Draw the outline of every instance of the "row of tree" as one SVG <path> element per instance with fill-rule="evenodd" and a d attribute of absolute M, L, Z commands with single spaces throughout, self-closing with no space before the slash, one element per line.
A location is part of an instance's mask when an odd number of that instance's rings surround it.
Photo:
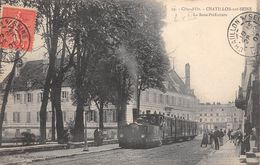
<path fill-rule="evenodd" d="M 6 1 L 11 5 L 20 5 L 37 8 L 38 12 L 36 25 L 38 31 L 41 35 L 47 50 L 49 61 L 48 68 L 43 87 L 43 97 L 40 112 L 40 133 L 42 141 L 45 142 L 46 136 L 46 110 L 50 98 L 56 114 L 56 122 L 57 138 L 59 143 L 64 143 L 64 127 L 61 104 L 61 93 L 62 85 L 65 80 L 70 82 L 73 92 L 73 99 L 76 106 L 75 127 L 73 133 L 73 141 L 82 141 L 84 137 L 84 124 L 83 120 L 84 112 L 84 107 L 93 103 L 98 107 L 100 121 L 99 128 L 103 129 L 103 107 L 109 103 L 114 104 L 117 110 L 118 122 L 119 127 L 126 123 L 126 107 L 129 100 L 136 94 L 138 110 L 140 105 L 140 99 L 141 91 L 150 88 L 156 88 L 164 91 L 163 81 L 169 68 L 169 63 L 165 51 L 164 43 L 161 34 L 165 13 L 165 9 L 161 4 L 154 0 L 145 1 L 145 0 L 136 1 L 128 0 L 107 0 L 109 1 L 97 0 L 88 1 L 82 0 L 39 0 L 35 1 L 21 0 L 19 1 Z M 2 105 L 0 120 L 0 130 L 2 127 L 4 110 L 3 109 L 7 102 L 7 98 Z M 12 74 L 9 74 L 10 81 L 12 81 Z M 11 84 L 9 88 L 4 90 L 8 92 L 11 88 Z"/>

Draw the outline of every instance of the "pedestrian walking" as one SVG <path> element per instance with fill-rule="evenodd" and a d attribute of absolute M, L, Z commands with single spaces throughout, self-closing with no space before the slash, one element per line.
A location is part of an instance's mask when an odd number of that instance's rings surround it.
<path fill-rule="evenodd" d="M 215 150 L 219 150 L 219 142 L 220 132 L 217 128 L 217 126 L 215 126 L 215 130 L 213 134 L 214 141 L 215 145 Z"/>
<path fill-rule="evenodd" d="M 223 129 L 220 129 L 219 140 L 220 147 L 221 146 L 223 146 L 223 138 L 225 134 L 224 133 L 222 130 Z"/>
<path fill-rule="evenodd" d="M 207 131 L 204 131 L 202 140 L 201 144 L 201 148 L 204 144 L 206 148 L 207 147 L 208 141 L 208 135 Z"/>

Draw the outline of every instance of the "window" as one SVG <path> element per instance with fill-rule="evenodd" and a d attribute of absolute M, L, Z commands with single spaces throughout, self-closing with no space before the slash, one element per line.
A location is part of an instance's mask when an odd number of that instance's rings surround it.
<path fill-rule="evenodd" d="M 31 129 L 26 129 L 26 132 L 31 133 Z"/>
<path fill-rule="evenodd" d="M 202 114 L 199 115 L 202 116 Z"/>
<path fill-rule="evenodd" d="M 37 101 L 38 103 L 42 101 L 43 97 L 43 92 L 41 92 L 37 94 Z"/>
<path fill-rule="evenodd" d="M 200 118 L 200 122 L 202 122 L 202 118 Z"/>
<path fill-rule="evenodd" d="M 211 117 L 210 122 L 213 122 L 213 119 Z"/>
<path fill-rule="evenodd" d="M 217 114 L 216 112 L 216 116 L 219 116 L 218 112 Z"/>
<path fill-rule="evenodd" d="M 63 119 L 65 123 L 66 121 L 66 112 L 63 112 Z"/>
<path fill-rule="evenodd" d="M 27 112 L 26 117 L 26 121 L 27 123 L 31 123 L 31 113 L 29 112 Z"/>
<path fill-rule="evenodd" d="M 207 122 L 207 118 L 205 118 L 204 121 Z"/>
<path fill-rule="evenodd" d="M 69 99 L 69 92 L 67 91 L 62 91 L 61 95 L 62 99 L 61 97 L 62 101 L 68 101 Z"/>
<path fill-rule="evenodd" d="M 7 112 L 5 112 L 4 115 L 4 122 L 7 122 Z"/>
<path fill-rule="evenodd" d="M 20 129 L 16 129 L 15 136 L 16 137 L 21 136 Z"/>
<path fill-rule="evenodd" d="M 89 110 L 91 111 L 87 111 L 87 121 L 95 121 L 96 123 L 97 119 L 97 112 L 93 110 Z"/>
<path fill-rule="evenodd" d="M 146 102 L 149 102 L 149 91 L 146 91 Z"/>
<path fill-rule="evenodd" d="M 237 118 L 234 118 L 234 122 L 237 122 Z"/>
<path fill-rule="evenodd" d="M 217 117 L 216 122 L 219 122 L 219 118 L 218 119 Z"/>
<path fill-rule="evenodd" d="M 24 94 L 24 105 L 27 101 L 27 94 Z"/>
<path fill-rule="evenodd" d="M 116 110 L 113 110 L 113 122 L 117 122 L 117 115 Z"/>
<path fill-rule="evenodd" d="M 22 103 L 22 99 L 21 94 L 15 94 L 14 97 L 14 103 Z"/>
<path fill-rule="evenodd" d="M 212 112 L 210 115 L 211 116 L 213 116 Z"/>
<path fill-rule="evenodd" d="M 40 122 L 40 112 L 37 112 L 37 122 Z"/>
<path fill-rule="evenodd" d="M 236 116 L 236 113 L 234 113 L 234 116 Z"/>
<path fill-rule="evenodd" d="M 28 93 L 27 96 L 27 102 L 33 102 L 33 94 L 32 93 Z"/>
<path fill-rule="evenodd" d="M 153 95 L 153 102 L 156 103 L 157 103 L 157 94 L 155 92 Z"/>
<path fill-rule="evenodd" d="M 164 95 L 160 94 L 160 103 L 163 103 L 163 96 Z"/>
<path fill-rule="evenodd" d="M 175 105 L 175 99 L 173 95 L 172 97 L 172 104 L 170 105 Z"/>
<path fill-rule="evenodd" d="M 166 95 L 166 104 L 169 105 L 169 97 L 170 96 Z"/>
<path fill-rule="evenodd" d="M 20 112 L 13 112 L 13 122 L 16 123 L 20 123 Z"/>
<path fill-rule="evenodd" d="M 207 116 L 206 112 L 204 115 L 205 116 Z"/>

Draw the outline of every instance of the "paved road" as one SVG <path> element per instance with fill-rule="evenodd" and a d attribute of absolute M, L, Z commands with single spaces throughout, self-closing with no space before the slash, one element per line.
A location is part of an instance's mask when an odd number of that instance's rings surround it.
<path fill-rule="evenodd" d="M 204 156 L 210 153 L 213 150 L 209 148 L 200 148 L 200 140 L 194 140 L 180 143 L 176 143 L 168 145 L 164 145 L 160 147 L 148 149 L 121 149 L 109 151 L 104 152 L 81 155 L 71 157 L 61 158 L 46 161 L 42 161 L 31 163 L 37 165 L 52 164 L 59 165 L 57 164 L 68 165 L 99 165 L 113 165 L 117 164 L 124 165 L 159 165 L 157 164 L 164 165 L 194 165 L 200 161 Z"/>

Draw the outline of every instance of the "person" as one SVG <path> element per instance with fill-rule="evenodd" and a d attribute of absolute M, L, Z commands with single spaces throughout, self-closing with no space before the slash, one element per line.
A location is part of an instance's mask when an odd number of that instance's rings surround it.
<path fill-rule="evenodd" d="M 206 145 L 204 146 L 207 147 L 208 141 L 208 135 L 207 131 L 204 131 L 202 140 L 201 145 L 202 148 L 202 145 Z"/>
<path fill-rule="evenodd" d="M 237 138 L 237 145 L 240 145 L 242 142 L 243 136 L 241 131 L 239 130 L 238 129 Z"/>
<path fill-rule="evenodd" d="M 220 135 L 219 133 L 220 138 L 219 136 L 219 142 L 220 146 L 223 146 L 223 138 L 225 134 L 224 133 L 221 128 L 220 131 Z"/>
<path fill-rule="evenodd" d="M 217 128 L 217 126 L 215 126 L 215 130 L 213 134 L 214 141 L 215 145 L 215 150 L 219 150 L 219 142 L 220 132 Z"/>
<path fill-rule="evenodd" d="M 233 132 L 229 129 L 227 134 L 229 139 L 230 141 L 231 139 L 231 132 Z"/>
<path fill-rule="evenodd" d="M 209 133 L 210 139 L 211 148 L 214 148 L 214 142 L 213 144 L 214 138 L 213 131 L 212 129 Z"/>
<path fill-rule="evenodd" d="M 98 146 L 102 145 L 103 141 L 103 135 L 102 131 L 98 128 L 94 131 L 94 141 L 96 146 Z"/>
<path fill-rule="evenodd" d="M 241 150 L 241 155 L 245 155 L 245 153 L 250 151 L 250 135 L 252 135 L 253 131 L 251 124 L 248 119 L 247 121 L 246 119 L 244 126 L 244 131 L 245 135 L 243 141 L 242 139 Z"/>

